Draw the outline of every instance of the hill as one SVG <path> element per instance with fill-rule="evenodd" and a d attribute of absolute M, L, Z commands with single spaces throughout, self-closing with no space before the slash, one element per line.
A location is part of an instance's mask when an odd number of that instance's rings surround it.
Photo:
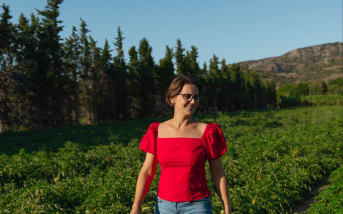
<path fill-rule="evenodd" d="M 244 61 L 238 63 L 243 70 L 248 70 L 255 71 L 261 74 L 263 78 L 274 80 L 277 84 L 289 82 L 293 83 L 313 81 L 323 80 L 327 82 L 332 79 L 343 78 L 343 42 L 336 42 L 296 49 L 278 57 L 271 57 L 258 60 Z"/>

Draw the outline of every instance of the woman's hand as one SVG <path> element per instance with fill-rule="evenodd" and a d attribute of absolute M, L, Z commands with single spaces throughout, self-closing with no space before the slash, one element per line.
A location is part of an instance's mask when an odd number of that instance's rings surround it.
<path fill-rule="evenodd" d="M 131 210 L 130 214 L 141 214 L 140 209 L 140 207 L 133 205 Z"/>

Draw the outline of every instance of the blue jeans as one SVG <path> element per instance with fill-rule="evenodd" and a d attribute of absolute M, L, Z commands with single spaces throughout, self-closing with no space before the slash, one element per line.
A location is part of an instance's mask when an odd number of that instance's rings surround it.
<path fill-rule="evenodd" d="M 186 202 L 173 202 L 165 200 L 162 199 L 157 196 L 155 207 L 155 211 L 154 214 L 212 214 L 212 203 L 210 197 L 206 197 L 202 199 Z"/>

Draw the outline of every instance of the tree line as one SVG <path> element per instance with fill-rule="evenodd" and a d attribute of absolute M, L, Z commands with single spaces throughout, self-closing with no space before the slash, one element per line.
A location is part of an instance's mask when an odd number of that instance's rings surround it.
<path fill-rule="evenodd" d="M 123 49 L 124 36 L 119 26 L 113 41 L 115 50 L 111 50 L 109 41 L 105 40 L 103 47 L 99 47 L 90 32 L 85 21 L 81 19 L 80 27 L 73 27 L 71 35 L 66 38 L 61 38 L 60 33 L 63 29 L 59 15 L 59 7 L 63 0 L 47 0 L 47 6 L 42 10 L 37 10 L 37 15 L 33 14 L 28 18 L 22 14 L 16 24 L 12 22 L 9 6 L 3 4 L 0 22 L 0 125 L 2 129 L 21 128 L 57 127 L 65 125 L 94 124 L 105 121 L 112 121 L 146 117 L 165 116 L 170 114 L 172 110 L 164 101 L 167 88 L 174 77 L 181 74 L 190 76 L 198 80 L 204 87 L 200 99 L 201 104 L 198 111 L 204 113 L 215 111 L 221 111 L 225 112 L 241 109 L 256 109 L 275 105 L 276 99 L 276 91 L 275 84 L 271 81 L 263 80 L 256 72 L 243 72 L 237 64 L 228 65 L 224 59 L 220 60 L 215 54 L 207 63 L 200 66 L 197 60 L 198 56 L 198 49 L 192 45 L 189 51 L 184 48 L 179 38 L 176 43 L 176 47 L 166 46 L 165 56 L 156 63 L 152 55 L 152 48 L 145 37 L 140 41 L 138 47 L 132 46 L 129 50 L 127 59 Z"/>
<path fill-rule="evenodd" d="M 341 78 L 336 78 L 338 79 L 334 79 L 327 81 L 329 82 L 321 81 L 306 82 L 302 82 L 295 84 L 287 83 L 279 86 L 277 92 L 278 96 L 297 97 L 305 96 L 310 95 L 317 95 L 338 94 L 343 94 L 343 79 Z"/>

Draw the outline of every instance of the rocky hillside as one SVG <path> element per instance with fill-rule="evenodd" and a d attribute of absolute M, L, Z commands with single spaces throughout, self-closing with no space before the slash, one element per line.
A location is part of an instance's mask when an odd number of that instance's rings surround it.
<path fill-rule="evenodd" d="M 313 81 L 322 80 L 327 81 L 332 79 L 343 78 L 343 43 L 339 42 L 331 43 L 301 48 L 289 52 L 281 56 L 268 58 L 257 60 L 240 62 L 241 67 L 244 71 L 248 69 L 260 73 L 265 78 L 273 80 L 277 83 L 283 83 L 290 82 L 294 83 L 308 81 Z"/>

